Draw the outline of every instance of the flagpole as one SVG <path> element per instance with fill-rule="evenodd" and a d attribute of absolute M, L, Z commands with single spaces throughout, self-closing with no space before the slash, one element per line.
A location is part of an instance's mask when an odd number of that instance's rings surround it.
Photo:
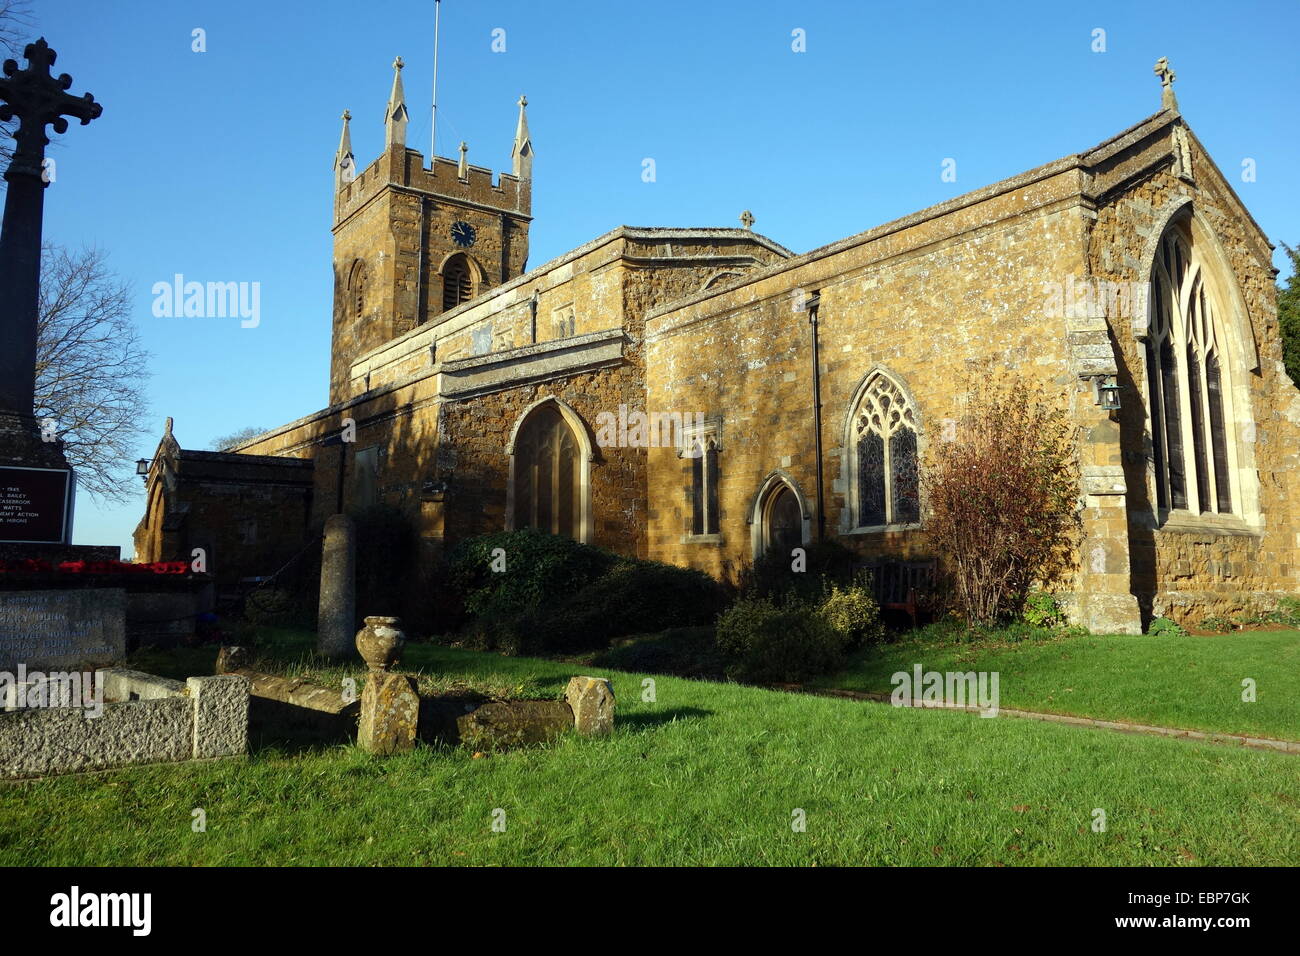
<path fill-rule="evenodd" d="M 433 72 L 432 106 L 431 119 L 431 140 L 430 169 L 433 169 L 436 159 L 436 116 L 438 53 L 439 39 L 440 0 L 435 0 L 435 26 Z"/>

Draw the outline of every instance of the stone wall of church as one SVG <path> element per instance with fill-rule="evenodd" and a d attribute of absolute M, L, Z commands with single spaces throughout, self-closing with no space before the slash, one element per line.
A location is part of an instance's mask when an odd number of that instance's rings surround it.
<path fill-rule="evenodd" d="M 529 281 L 494 295 L 437 324 L 392 342 L 367 358 L 372 389 L 240 447 L 240 453 L 313 457 L 317 464 L 313 522 L 318 526 L 337 508 L 339 447 L 319 444 L 351 418 L 356 424 L 356 442 L 349 446 L 343 497 L 349 511 L 372 499 L 411 512 L 423 537 L 439 550 L 464 537 L 505 528 L 510 439 L 523 414 L 549 397 L 567 404 L 582 421 L 594 453 L 590 468 L 591 543 L 629 554 L 644 554 L 646 518 L 645 448 L 614 444 L 599 448 L 597 429 L 602 416 L 645 409 L 644 316 L 649 309 L 700 291 L 711 279 L 780 257 L 744 238 L 690 242 L 607 242 Z M 538 295 L 536 344 L 532 339 L 531 300 Z M 374 477 L 362 474 L 373 463 Z"/>
<path fill-rule="evenodd" d="M 670 449 L 650 449 L 648 463 L 650 501 L 649 556 L 731 577 L 752 560 L 755 544 L 753 523 L 759 490 L 772 474 L 786 478 L 804 499 L 808 538 L 816 535 L 816 473 L 809 318 L 799 295 L 819 292 L 825 530 L 866 555 L 924 556 L 924 544 L 914 526 L 856 533 L 847 511 L 848 484 L 846 444 L 853 395 L 872 369 L 886 368 L 912 396 L 918 421 L 921 456 L 961 409 L 968 381 L 1012 372 L 1029 376 L 1072 403 L 1076 384 L 1068 369 L 1066 328 L 1046 313 L 1044 286 L 1082 268 L 1082 218 L 1073 175 L 1065 169 L 1056 175 L 1042 171 L 836 244 L 674 308 L 653 313 L 647 324 L 647 389 L 650 408 L 720 416 L 720 534 L 699 539 L 691 537 L 690 463 Z"/>
<path fill-rule="evenodd" d="M 1283 367 L 1270 248 L 1241 203 L 1194 137 L 1188 137 L 1192 182 L 1178 176 L 1175 142 L 1158 143 L 1172 160 L 1112 198 L 1099 209 L 1090 244 L 1089 266 L 1093 275 L 1122 282 L 1148 282 L 1154 246 L 1173 211 L 1186 196 L 1222 248 L 1245 305 L 1241 337 L 1247 353 L 1257 350 L 1259 369 L 1233 368 L 1231 373 L 1246 384 L 1249 408 L 1236 407 L 1235 434 L 1240 455 L 1254 458 L 1249 470 L 1257 485 L 1257 507 L 1250 508 L 1251 487 L 1234 503 L 1237 514 L 1229 516 L 1171 516 L 1162 523 L 1156 514 L 1150 428 L 1147 409 L 1145 348 L 1137 333 L 1146 326 L 1146 315 L 1111 316 L 1111 334 L 1121 361 L 1123 469 L 1129 490 L 1129 534 L 1133 565 L 1133 589 L 1143 599 L 1145 614 L 1164 615 L 1189 624 L 1210 616 L 1227 616 L 1271 605 L 1278 594 L 1297 594 L 1300 562 L 1300 393 L 1290 382 Z"/>

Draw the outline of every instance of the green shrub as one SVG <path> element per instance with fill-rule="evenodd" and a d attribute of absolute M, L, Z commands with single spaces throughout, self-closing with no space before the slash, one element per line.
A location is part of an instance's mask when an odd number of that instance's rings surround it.
<path fill-rule="evenodd" d="M 1170 636 L 1179 637 L 1186 636 L 1186 631 L 1172 620 L 1163 617 L 1153 618 L 1148 627 L 1147 635 L 1154 636 Z"/>
<path fill-rule="evenodd" d="M 863 587 L 851 584 L 841 589 L 838 585 L 832 585 L 830 593 L 825 597 L 818 609 L 820 614 L 829 626 L 843 637 L 846 648 L 853 649 L 864 645 L 881 643 L 884 639 L 885 630 L 881 621 L 879 608 L 873 596 Z"/>
<path fill-rule="evenodd" d="M 1066 624 L 1066 617 L 1052 593 L 1041 591 L 1032 591 L 1027 595 L 1022 613 L 1023 621 L 1035 627 L 1049 629 L 1063 628 Z"/>
<path fill-rule="evenodd" d="M 450 579 L 462 598 L 466 612 L 474 617 L 504 619 L 533 611 L 563 595 L 571 594 L 591 583 L 608 571 L 618 559 L 613 553 L 531 528 L 472 537 L 461 542 L 449 554 Z"/>
<path fill-rule="evenodd" d="M 1206 617 L 1199 622 L 1199 626 L 1202 630 L 1210 633 L 1221 634 L 1230 633 L 1236 630 L 1236 624 L 1232 619 L 1219 615 Z"/>
<path fill-rule="evenodd" d="M 523 653 L 556 653 L 608 648 L 612 638 L 631 634 L 659 632 L 672 627 L 691 627 L 710 624 L 723 606 L 723 590 L 709 575 L 697 570 L 643 560 L 622 559 L 603 575 L 569 596 L 525 614 L 526 633 L 520 636 Z"/>
<path fill-rule="evenodd" d="M 638 673 L 657 673 L 697 679 L 717 679 L 725 675 L 724 663 L 717 646 L 713 626 L 671 628 L 660 633 L 626 640 L 597 655 L 593 660 L 594 666 Z"/>
<path fill-rule="evenodd" d="M 1276 608 L 1265 617 L 1271 623 L 1277 623 L 1300 629 L 1300 598 L 1294 597 L 1282 597 L 1278 599 Z"/>
<path fill-rule="evenodd" d="M 627 557 L 532 529 L 484 535 L 461 542 L 449 557 L 449 574 L 471 620 L 462 633 L 461 642 L 470 647 L 514 654 L 554 654 L 607 648 L 614 637 L 710 624 L 726 601 L 723 587 L 702 571 Z"/>
<path fill-rule="evenodd" d="M 716 631 L 717 645 L 723 657 L 727 676 L 735 680 L 758 683 L 801 681 L 836 669 L 843 665 L 846 646 L 846 638 L 830 626 L 814 605 L 793 601 L 780 605 L 764 597 L 747 597 L 740 600 L 719 616 Z"/>
<path fill-rule="evenodd" d="M 755 560 L 754 564 L 742 573 L 740 585 L 743 593 L 752 597 L 768 598 L 778 602 L 790 599 L 812 602 L 820 601 L 828 587 L 838 584 L 845 586 L 859 582 L 860 573 L 856 571 L 857 555 L 835 539 L 805 544 L 804 571 L 794 570 L 794 561 L 789 554 L 771 551 Z"/>

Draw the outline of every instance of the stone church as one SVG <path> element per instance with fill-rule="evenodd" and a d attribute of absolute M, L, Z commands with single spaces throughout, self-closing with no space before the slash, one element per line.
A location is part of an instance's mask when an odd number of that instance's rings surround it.
<path fill-rule="evenodd" d="M 1283 370 L 1270 242 L 1180 114 L 1166 61 L 1157 64 L 1162 108 L 1099 145 L 800 255 L 745 228 L 618 227 L 542 265 L 528 268 L 534 150 L 521 97 L 509 174 L 438 156 L 430 164 L 405 142 L 407 114 L 399 59 L 387 108 L 384 152 L 358 173 L 345 117 L 335 162 L 333 334 L 328 406 L 220 453 L 183 450 L 168 427 L 148 472 L 146 513 L 135 535 L 138 560 L 179 559 L 204 546 L 219 578 L 264 574 L 318 536 L 327 516 L 383 503 L 402 508 L 417 526 L 427 562 L 461 538 L 494 530 L 535 527 L 622 552 L 729 575 L 767 549 L 834 537 L 873 561 L 926 558 L 916 477 L 929 445 L 945 440 L 975 376 L 1023 376 L 1064 395 L 1081 434 L 1083 540 L 1062 599 L 1074 620 L 1099 632 L 1137 632 L 1156 614 L 1189 621 L 1240 610 L 1296 592 L 1300 545 L 1300 397 Z"/>

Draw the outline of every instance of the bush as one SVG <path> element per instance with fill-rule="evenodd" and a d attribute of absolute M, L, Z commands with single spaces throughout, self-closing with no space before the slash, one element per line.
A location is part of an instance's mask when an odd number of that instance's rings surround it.
<path fill-rule="evenodd" d="M 1170 636 L 1181 637 L 1186 636 L 1186 631 L 1172 620 L 1161 617 L 1153 619 L 1148 626 L 1148 635 L 1153 636 Z"/>
<path fill-rule="evenodd" d="M 731 679 L 756 683 L 800 681 L 838 669 L 844 662 L 846 638 L 830 626 L 815 606 L 793 601 L 781 606 L 764 597 L 747 597 L 740 600 L 719 616 L 716 629 L 717 645 L 725 663 L 726 674 Z"/>
<path fill-rule="evenodd" d="M 450 578 L 463 599 L 465 610 L 471 616 L 503 620 L 533 611 L 560 595 L 572 594 L 605 574 L 618 560 L 615 554 L 565 538 L 532 529 L 493 533 L 463 540 L 453 549 L 449 557 Z"/>
<path fill-rule="evenodd" d="M 1051 629 L 1064 628 L 1067 623 L 1065 615 L 1053 595 L 1043 591 L 1034 591 L 1027 595 L 1022 613 L 1023 620 L 1030 625 L 1038 628 Z"/>
<path fill-rule="evenodd" d="M 827 587 L 837 584 L 848 585 L 855 583 L 857 558 L 854 552 L 837 541 L 830 539 L 803 545 L 806 565 L 802 571 L 794 571 L 792 558 L 787 554 L 771 551 L 756 559 L 753 565 L 741 573 L 740 590 L 748 596 L 769 598 L 779 603 L 791 599 L 809 602 L 820 601 Z"/>
<path fill-rule="evenodd" d="M 472 619 L 461 638 L 468 646 L 514 654 L 566 653 L 607 648 L 614 637 L 710 624 L 725 603 L 724 589 L 705 572 L 627 557 L 531 529 L 485 535 L 464 541 L 451 552 L 449 573 Z"/>
<path fill-rule="evenodd" d="M 1292 597 L 1280 597 L 1277 602 L 1276 608 L 1264 617 L 1271 623 L 1283 624 L 1291 627 L 1300 628 L 1300 598 Z"/>
<path fill-rule="evenodd" d="M 933 444 L 926 463 L 924 483 L 928 511 L 924 526 L 955 604 L 971 624 L 993 625 L 1019 616 L 1032 582 L 1053 583 L 1070 566 L 1079 520 L 1077 505 L 1079 484 L 1074 431 L 1061 401 L 1048 401 L 1042 392 L 1023 383 L 1015 383 L 1002 390 L 975 389 L 952 440 Z"/>
<path fill-rule="evenodd" d="M 671 628 L 660 633 L 624 641 L 593 658 L 594 666 L 638 673 L 657 673 L 697 679 L 716 679 L 725 676 L 724 663 L 717 646 L 713 626 Z"/>
<path fill-rule="evenodd" d="M 843 638 L 846 648 L 853 649 L 864 645 L 880 643 L 884 640 L 885 630 L 880 618 L 880 610 L 873 597 L 864 587 L 851 585 L 842 588 L 833 584 L 831 590 L 818 608 L 819 613 L 829 626 Z"/>
<path fill-rule="evenodd" d="M 710 576 L 701 571 L 648 561 L 625 559 L 615 564 L 606 574 L 558 602 L 526 614 L 526 633 L 522 635 L 522 653 L 555 653 L 607 648 L 614 637 L 632 634 L 657 632 L 673 627 L 691 627 L 710 624 L 723 606 L 723 590 Z"/>

